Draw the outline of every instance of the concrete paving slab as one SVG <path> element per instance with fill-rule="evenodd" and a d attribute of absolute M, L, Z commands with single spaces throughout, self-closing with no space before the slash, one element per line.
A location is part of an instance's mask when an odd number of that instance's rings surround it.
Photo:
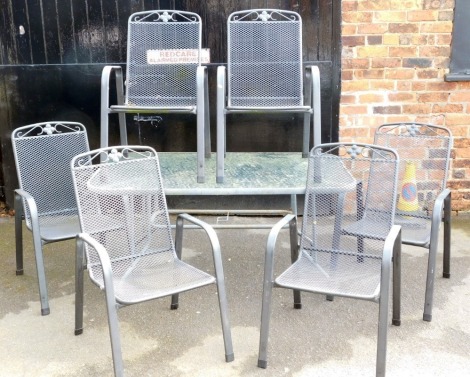
<path fill-rule="evenodd" d="M 235 362 L 225 363 L 215 285 L 181 295 L 179 310 L 169 310 L 169 298 L 120 309 L 119 314 L 126 376 L 292 376 L 299 377 L 374 376 L 378 304 L 338 298 L 331 302 L 318 295 L 303 294 L 303 310 L 293 310 L 291 291 L 275 289 L 267 370 L 257 368 L 264 249 L 268 233 L 266 229 L 239 229 L 235 230 L 217 230 L 222 248 L 232 327 Z M 25 275 L 15 277 L 14 230 L 12 218 L 0 218 L 0 361 L 0 377 L 111 376 L 112 364 L 104 294 L 85 277 L 85 326 L 83 335 L 74 336 L 74 241 L 46 245 L 44 249 L 51 310 L 50 316 L 41 317 L 31 235 L 25 231 Z M 422 322 L 427 257 L 424 249 L 405 246 L 403 250 L 402 326 L 389 326 L 387 376 L 416 376 L 437 377 L 470 375 L 470 217 L 453 217 L 451 279 L 442 279 L 442 252 L 438 255 L 432 323 Z M 199 230 L 187 230 L 182 258 L 205 270 L 212 271 L 209 245 Z M 288 231 L 281 232 L 276 263 L 277 269 L 281 270 L 289 265 Z M 229 220 L 239 222 L 275 222 L 278 218 L 254 217 L 236 217 Z M 215 222 L 214 218 L 206 217 L 209 222 Z"/>

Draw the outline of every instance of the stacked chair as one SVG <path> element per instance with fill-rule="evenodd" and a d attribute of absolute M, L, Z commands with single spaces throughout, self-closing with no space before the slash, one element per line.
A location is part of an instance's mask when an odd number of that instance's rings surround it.
<path fill-rule="evenodd" d="M 74 156 L 89 150 L 86 128 L 81 123 L 54 121 L 34 124 L 21 127 L 14 130 L 11 137 L 19 184 L 19 188 L 15 192 L 16 275 L 23 275 L 23 250 L 22 219 L 24 214 L 26 226 L 32 232 L 34 246 L 42 315 L 50 314 L 47 285 L 43 254 L 43 244 L 60 241 L 74 238 L 80 230 L 70 167 L 70 162 Z"/>

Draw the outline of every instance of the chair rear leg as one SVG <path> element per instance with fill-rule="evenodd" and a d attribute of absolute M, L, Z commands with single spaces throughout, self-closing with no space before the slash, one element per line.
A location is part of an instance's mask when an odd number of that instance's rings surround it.
<path fill-rule="evenodd" d="M 83 276 L 84 272 L 84 247 L 82 239 L 77 239 L 76 248 L 76 255 L 75 278 L 75 335 L 79 335 L 83 333 L 83 314 L 84 292 L 84 280 Z"/>
<path fill-rule="evenodd" d="M 23 245 L 22 224 L 23 206 L 21 197 L 15 193 L 15 232 L 16 254 L 16 275 L 23 275 L 24 271 L 23 262 Z"/>
<path fill-rule="evenodd" d="M 451 195 L 450 192 L 444 201 L 444 243 L 443 278 L 450 278 L 450 267 L 451 245 Z"/>

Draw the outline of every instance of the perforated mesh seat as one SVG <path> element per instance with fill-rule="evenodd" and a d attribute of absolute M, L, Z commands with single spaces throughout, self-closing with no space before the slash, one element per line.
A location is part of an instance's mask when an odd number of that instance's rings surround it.
<path fill-rule="evenodd" d="M 319 145 L 310 152 L 300 243 L 298 245 L 296 218 L 289 214 L 273 228 L 268 238 L 266 253 L 260 343 L 259 366 L 265 368 L 267 364 L 267 346 L 272 287 L 294 289 L 294 308 L 301 308 L 300 291 L 319 293 L 329 296 L 341 296 L 379 302 L 379 327 L 377 359 L 377 376 L 385 374 L 385 358 L 388 311 L 389 286 L 392 252 L 398 263 L 400 250 L 400 228 L 393 225 L 397 179 L 398 158 L 396 153 L 391 149 L 370 145 L 336 143 Z M 285 224 L 290 224 L 290 239 L 293 264 L 274 279 L 274 256 L 276 237 Z M 399 296 L 394 294 L 394 320 L 399 320 Z M 394 284 L 399 288 L 399 268 L 394 273 Z M 370 237 L 366 238 L 359 232 L 365 229 Z"/>
<path fill-rule="evenodd" d="M 303 157 L 307 157 L 310 146 L 310 131 L 313 114 L 314 118 L 314 145 L 320 144 L 320 83 L 318 67 L 312 66 L 304 68 L 302 58 L 302 21 L 299 13 L 275 9 L 251 9 L 232 13 L 227 19 L 227 68 L 218 66 L 217 77 L 217 182 L 222 183 L 224 179 L 224 165 L 226 121 L 226 115 L 232 113 L 271 113 L 276 112 L 303 113 L 304 134 L 302 148 Z"/>
<path fill-rule="evenodd" d="M 211 157 L 207 70 L 201 64 L 201 41 L 202 29 L 200 16 L 194 13 L 174 10 L 153 10 L 131 14 L 128 23 L 126 89 L 124 94 L 122 71 L 120 66 L 106 66 L 102 72 L 101 103 L 101 147 L 108 147 L 109 114 L 120 113 L 119 117 L 122 145 L 127 144 L 126 123 L 125 113 L 159 114 L 164 113 L 188 113 L 197 115 L 197 152 L 198 156 L 197 173 L 197 182 L 205 182 L 204 157 Z M 110 105 L 109 88 L 113 71 L 116 77 L 117 104 Z"/>
<path fill-rule="evenodd" d="M 451 131 L 444 127 L 420 123 L 393 123 L 380 126 L 375 133 L 375 143 L 384 146 L 396 149 L 400 157 L 399 178 L 399 193 L 396 214 L 394 222 L 402 227 L 402 243 L 428 248 L 429 252 L 425 299 L 423 319 L 429 322 L 432 318 L 432 310 L 433 292 L 439 229 L 440 223 L 444 221 L 444 256 L 443 277 L 450 277 L 450 249 L 451 193 L 446 187 L 450 157 L 453 141 Z"/>
<path fill-rule="evenodd" d="M 128 305 L 166 296 L 172 296 L 172 309 L 178 308 L 177 294 L 200 287 L 217 283 L 227 361 L 233 360 L 233 353 L 228 318 L 220 245 L 213 229 L 206 224 L 188 215 L 179 215 L 174 245 L 157 154 L 152 148 L 132 146 L 100 149 L 76 156 L 71 162 L 82 232 L 79 236 L 77 274 L 78 278 L 76 298 L 76 334 L 81 333 L 83 324 L 83 273 L 86 266 L 93 282 L 106 291 L 115 373 L 121 375 L 123 370 L 116 310 L 116 305 Z M 215 267 L 215 277 L 186 263 L 181 260 L 183 219 L 190 221 L 206 230 L 211 243 Z M 86 255 L 86 265 L 83 251 L 83 242 Z"/>
<path fill-rule="evenodd" d="M 18 128 L 12 132 L 12 142 L 20 189 L 15 191 L 15 215 L 17 266 L 17 274 L 23 274 L 22 221 L 23 207 L 27 228 L 33 231 L 41 304 L 41 311 L 43 315 L 50 313 L 48 301 L 47 287 L 43 263 L 42 243 L 58 241 L 73 238 L 79 231 L 77 209 L 70 170 L 70 161 L 77 154 L 89 151 L 86 130 L 83 125 L 73 122 L 44 122 Z"/>

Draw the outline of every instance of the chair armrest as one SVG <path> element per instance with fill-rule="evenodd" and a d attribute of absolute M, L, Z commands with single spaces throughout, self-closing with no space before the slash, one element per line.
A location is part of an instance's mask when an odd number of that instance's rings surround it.
<path fill-rule="evenodd" d="M 321 89 L 320 72 L 318 66 L 306 66 L 307 80 L 307 85 L 312 86 L 307 89 L 311 96 L 307 97 L 312 99 L 309 104 L 312 108 L 313 112 L 313 145 L 316 146 L 321 144 Z"/>
<path fill-rule="evenodd" d="M 216 102 L 217 108 L 217 113 L 222 112 L 221 116 L 222 115 L 225 108 L 226 102 L 226 71 L 227 71 L 225 66 L 218 66 L 217 69 L 217 104 Z"/>
<path fill-rule="evenodd" d="M 207 223 L 188 214 L 184 213 L 178 215 L 176 222 L 176 233 L 175 238 L 176 246 L 175 246 L 178 257 L 181 257 L 182 241 L 182 236 L 184 228 L 183 225 L 183 221 L 185 220 L 193 224 L 198 226 L 205 231 L 210 241 L 212 249 L 214 261 L 214 265 L 216 272 L 217 276 L 223 276 L 223 270 L 222 264 L 220 243 L 217 235 L 213 227 Z M 220 272 L 222 275 L 219 275 Z"/>
<path fill-rule="evenodd" d="M 272 228 L 268 236 L 266 248 L 265 260 L 264 285 L 269 279 L 268 283 L 272 283 L 273 279 L 274 255 L 277 238 L 280 231 L 283 228 L 292 221 L 296 219 L 296 216 L 293 214 L 288 214 L 276 223 Z"/>
<path fill-rule="evenodd" d="M 100 287 L 101 289 L 105 288 L 112 296 L 114 296 L 113 275 L 110 258 L 104 246 L 97 241 L 88 234 L 86 233 L 80 233 L 75 237 L 81 240 L 95 249 L 99 257 L 103 274 L 104 283 L 105 287 Z"/>
<path fill-rule="evenodd" d="M 441 214 L 444 207 L 444 203 L 446 198 L 450 195 L 450 190 L 446 188 L 438 195 L 434 203 L 432 215 L 433 217 L 433 222 L 435 217 L 439 219 L 439 223 L 441 219 Z"/>
<path fill-rule="evenodd" d="M 101 80 L 101 104 L 107 108 L 109 107 L 109 90 L 111 75 L 114 71 L 116 79 L 116 84 L 117 104 L 121 106 L 124 102 L 124 85 L 123 78 L 122 67 L 118 66 L 105 66 L 102 71 Z"/>
<path fill-rule="evenodd" d="M 22 189 L 15 189 L 15 194 L 19 196 L 25 200 L 27 207 L 28 205 L 31 220 L 31 224 L 33 231 L 38 231 L 39 233 L 39 223 L 37 205 L 33 196 L 26 191 Z"/>
<path fill-rule="evenodd" d="M 385 262 L 390 265 L 393 257 L 394 249 L 397 245 L 400 246 L 401 244 L 401 225 L 393 225 L 385 240 L 382 261 L 382 266 Z"/>

